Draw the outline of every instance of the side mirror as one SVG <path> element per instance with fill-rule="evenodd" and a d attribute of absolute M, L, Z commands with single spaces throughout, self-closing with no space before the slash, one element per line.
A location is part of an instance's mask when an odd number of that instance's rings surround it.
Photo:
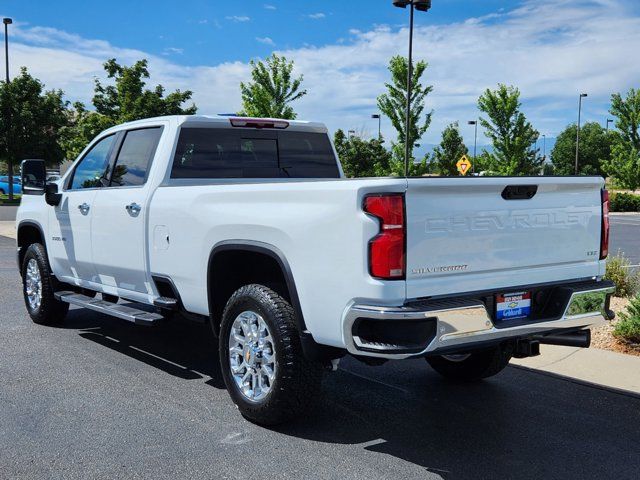
<path fill-rule="evenodd" d="M 22 191 L 23 195 L 41 195 L 45 193 L 46 175 L 45 160 L 35 159 L 30 159 L 28 160 L 23 160 L 21 164 L 21 173 Z"/>
<path fill-rule="evenodd" d="M 58 185 L 55 183 L 47 183 L 45 189 L 45 200 L 48 205 L 53 206 L 58 206 L 62 199 L 62 194 L 58 192 Z"/>

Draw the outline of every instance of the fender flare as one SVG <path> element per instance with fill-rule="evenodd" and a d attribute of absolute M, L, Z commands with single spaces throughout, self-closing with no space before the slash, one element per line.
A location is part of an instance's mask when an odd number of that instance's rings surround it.
<path fill-rule="evenodd" d="M 214 258 L 216 254 L 225 251 L 244 251 L 263 254 L 275 260 L 283 273 L 292 306 L 296 315 L 296 321 L 300 335 L 305 335 L 309 333 L 307 330 L 299 299 L 295 282 L 290 266 L 283 252 L 273 245 L 263 242 L 248 240 L 226 240 L 218 243 L 211 249 L 208 261 L 207 272 L 207 286 L 208 304 L 210 315 L 214 310 L 210 281 Z"/>
<path fill-rule="evenodd" d="M 24 220 L 18 223 L 16 230 L 16 243 L 17 247 L 16 258 L 18 264 L 18 268 L 21 273 L 22 271 L 22 266 L 20 261 L 22 252 L 22 248 L 19 243 L 20 235 L 20 229 L 26 226 L 35 228 L 39 231 L 45 251 L 47 250 L 46 239 L 43 228 L 40 223 L 32 220 Z"/>

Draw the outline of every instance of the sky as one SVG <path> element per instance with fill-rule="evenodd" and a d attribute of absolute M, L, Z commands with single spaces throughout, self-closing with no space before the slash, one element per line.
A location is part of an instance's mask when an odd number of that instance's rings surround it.
<path fill-rule="evenodd" d="M 63 89 L 68 100 L 91 103 L 94 77 L 105 78 L 101 63 L 114 56 L 120 63 L 131 64 L 142 57 L 149 60 L 152 87 L 161 82 L 168 89 L 192 90 L 200 114 L 233 113 L 241 108 L 239 82 L 249 79 L 249 60 L 264 58 L 274 51 L 295 61 L 297 72 L 303 74 L 308 95 L 294 105 L 301 119 L 325 122 L 331 131 L 353 129 L 367 137 L 377 134 L 376 101 L 389 77 L 387 67 L 390 56 L 408 53 L 408 11 L 393 7 L 390 0 L 245 0 L 241 2 L 216 0 L 150 1 L 146 0 L 97 2 L 70 0 L 0 0 L 0 14 L 14 18 L 10 28 L 10 74 L 14 76 L 23 65 L 50 88 Z M 640 2 L 636 0 L 434 0 L 430 12 L 416 14 L 414 57 L 430 62 L 423 81 L 435 87 L 427 99 L 427 109 L 434 111 L 432 124 L 422 141 L 425 145 L 438 143 L 444 126 L 458 120 L 467 145 L 473 145 L 473 128 L 466 123 L 478 117 L 477 99 L 484 90 L 505 83 L 520 88 L 523 111 L 539 132 L 552 139 L 568 124 L 576 121 L 579 92 L 590 95 L 583 101 L 583 121 L 606 122 L 611 93 L 640 87 Z M 396 137 L 388 120 L 381 125 L 386 138 Z M 478 145 L 489 143 L 480 131 Z"/>

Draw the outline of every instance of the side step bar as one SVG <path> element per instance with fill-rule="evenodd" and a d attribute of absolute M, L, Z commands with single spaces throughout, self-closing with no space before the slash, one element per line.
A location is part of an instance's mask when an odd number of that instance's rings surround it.
<path fill-rule="evenodd" d="M 117 304 L 98 299 L 93 298 L 70 291 L 55 292 L 56 299 L 60 301 L 75 305 L 108 315 L 132 322 L 139 325 L 151 325 L 155 324 L 164 318 L 161 314 L 152 313 L 129 306 L 126 304 Z"/>

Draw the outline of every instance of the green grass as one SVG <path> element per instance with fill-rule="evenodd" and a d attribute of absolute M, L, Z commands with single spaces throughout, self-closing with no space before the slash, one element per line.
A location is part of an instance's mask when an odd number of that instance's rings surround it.
<path fill-rule="evenodd" d="M 10 202 L 8 199 L 8 195 L 0 195 L 0 205 L 19 205 L 21 197 L 21 195 L 14 195 L 14 200 Z"/>

